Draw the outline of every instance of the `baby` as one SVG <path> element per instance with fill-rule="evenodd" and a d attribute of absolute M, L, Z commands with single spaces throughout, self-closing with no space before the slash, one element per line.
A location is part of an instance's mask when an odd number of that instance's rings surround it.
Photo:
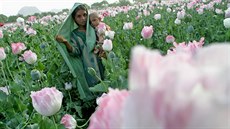
<path fill-rule="evenodd" d="M 110 27 L 106 24 L 101 21 L 101 17 L 99 17 L 98 13 L 94 12 L 93 12 L 89 15 L 90 21 L 90 23 L 92 27 L 94 27 L 95 30 L 97 35 L 97 44 L 94 50 L 94 53 L 99 55 L 99 57 L 105 57 L 105 53 L 102 48 L 102 45 L 105 38 L 105 31 L 109 31 L 110 29 Z"/>

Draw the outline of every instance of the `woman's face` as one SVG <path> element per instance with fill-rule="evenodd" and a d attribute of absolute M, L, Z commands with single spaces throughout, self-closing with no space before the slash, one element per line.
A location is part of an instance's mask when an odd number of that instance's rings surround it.
<path fill-rule="evenodd" d="M 78 10 L 75 15 L 75 19 L 74 19 L 79 26 L 85 26 L 87 21 L 87 11 L 85 10 Z"/>

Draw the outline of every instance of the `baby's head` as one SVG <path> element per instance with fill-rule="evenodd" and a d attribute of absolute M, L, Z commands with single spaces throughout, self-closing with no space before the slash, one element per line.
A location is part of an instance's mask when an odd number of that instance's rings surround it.
<path fill-rule="evenodd" d="M 90 17 L 90 22 L 91 24 L 94 28 L 98 26 L 101 21 L 101 19 L 98 14 L 99 13 L 93 12 L 91 14 L 90 12 L 89 19 Z"/>

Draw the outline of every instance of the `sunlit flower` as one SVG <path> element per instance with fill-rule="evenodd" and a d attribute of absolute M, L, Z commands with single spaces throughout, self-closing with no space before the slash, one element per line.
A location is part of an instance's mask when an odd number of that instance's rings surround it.
<path fill-rule="evenodd" d="M 24 23 L 25 20 L 21 17 L 18 17 L 16 20 L 17 23 Z"/>
<path fill-rule="evenodd" d="M 223 21 L 225 28 L 230 28 L 230 18 L 227 18 L 223 20 Z"/>
<path fill-rule="evenodd" d="M 113 31 L 105 31 L 105 36 L 112 40 L 114 39 L 115 32 Z"/>
<path fill-rule="evenodd" d="M 152 37 L 153 33 L 153 26 L 144 26 L 141 32 L 142 37 L 145 39 L 150 39 Z"/>
<path fill-rule="evenodd" d="M 174 36 L 170 35 L 168 35 L 165 40 L 167 43 L 173 43 L 175 40 Z"/>
<path fill-rule="evenodd" d="M 36 16 L 30 16 L 29 18 L 28 16 L 28 21 L 31 22 L 35 22 L 36 20 Z"/>
<path fill-rule="evenodd" d="M 230 9 L 229 7 L 226 11 L 225 9 L 225 18 L 230 18 Z"/>
<path fill-rule="evenodd" d="M 26 49 L 26 47 L 24 43 L 19 42 L 17 43 L 11 43 L 12 53 L 14 54 L 18 54 L 22 52 L 22 51 Z"/>
<path fill-rule="evenodd" d="M 96 27 L 97 31 L 99 34 L 100 36 L 100 34 L 104 34 L 106 30 L 106 24 L 102 22 L 100 22 L 100 24 Z"/>
<path fill-rule="evenodd" d="M 35 110 L 40 114 L 44 116 L 51 116 L 55 114 L 60 110 L 62 103 L 63 96 L 62 92 L 61 92 L 54 87 L 48 88 L 46 87 L 39 91 L 33 92 L 35 91 L 32 91 L 30 96 L 32 99 L 32 103 Z"/>
<path fill-rule="evenodd" d="M 45 26 L 48 26 L 49 25 L 48 22 L 42 21 L 40 23 Z"/>
<path fill-rule="evenodd" d="M 133 23 L 131 22 L 127 22 L 129 23 L 124 23 L 123 28 L 123 30 L 128 30 L 133 29 Z"/>
<path fill-rule="evenodd" d="M 195 11 L 197 11 L 197 13 L 201 15 L 202 13 L 203 15 L 204 9 L 203 8 L 199 8 Z"/>
<path fill-rule="evenodd" d="M 0 30 L 0 39 L 3 38 L 3 32 L 4 31 Z"/>
<path fill-rule="evenodd" d="M 154 17 L 155 20 L 160 20 L 161 18 L 161 14 L 155 14 Z"/>
<path fill-rule="evenodd" d="M 137 15 L 135 19 L 138 20 L 140 18 L 139 14 L 138 17 Z"/>
<path fill-rule="evenodd" d="M 151 13 L 147 10 L 143 10 L 143 15 L 145 16 L 149 16 L 150 14 Z"/>
<path fill-rule="evenodd" d="M 171 8 L 167 8 L 166 12 L 167 11 L 169 13 L 173 10 Z"/>
<path fill-rule="evenodd" d="M 26 34 L 31 35 L 36 35 L 37 33 L 33 28 L 29 28 L 26 30 Z"/>
<path fill-rule="evenodd" d="M 0 47 L 0 61 L 5 59 L 6 58 L 6 54 L 4 48 L 2 47 Z"/>
<path fill-rule="evenodd" d="M 181 24 L 181 20 L 177 18 L 174 22 L 174 23 L 178 25 Z"/>
<path fill-rule="evenodd" d="M 103 50 L 107 51 L 111 51 L 113 47 L 112 41 L 108 39 L 105 39 L 102 46 Z"/>
<path fill-rule="evenodd" d="M 223 11 L 220 9 L 215 9 L 215 12 L 218 14 L 223 14 Z"/>
<path fill-rule="evenodd" d="M 33 64 L 37 61 L 37 57 L 36 53 L 35 53 L 30 50 L 26 50 L 28 51 L 25 51 L 23 55 L 22 55 L 24 60 L 29 64 Z"/>
<path fill-rule="evenodd" d="M 177 18 L 180 19 L 180 20 L 185 18 L 185 11 L 183 9 L 181 12 L 180 10 L 177 14 Z"/>
<path fill-rule="evenodd" d="M 68 114 L 66 114 L 62 117 L 61 121 L 61 125 L 62 123 L 64 125 L 66 129 L 75 129 L 77 125 L 77 123 L 75 119 L 73 118 L 74 117 Z"/>

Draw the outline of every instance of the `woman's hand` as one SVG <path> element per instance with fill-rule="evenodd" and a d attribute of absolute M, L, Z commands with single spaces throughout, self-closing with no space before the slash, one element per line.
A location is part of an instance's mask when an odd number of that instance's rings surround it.
<path fill-rule="evenodd" d="M 67 49 L 69 52 L 73 52 L 73 48 L 72 47 L 64 37 L 60 35 L 58 35 L 55 37 L 56 41 L 58 41 L 60 43 L 64 43 L 67 48 Z"/>
<path fill-rule="evenodd" d="M 55 38 L 58 42 L 63 43 L 67 43 L 68 42 L 63 36 L 59 35 L 58 34 Z"/>

